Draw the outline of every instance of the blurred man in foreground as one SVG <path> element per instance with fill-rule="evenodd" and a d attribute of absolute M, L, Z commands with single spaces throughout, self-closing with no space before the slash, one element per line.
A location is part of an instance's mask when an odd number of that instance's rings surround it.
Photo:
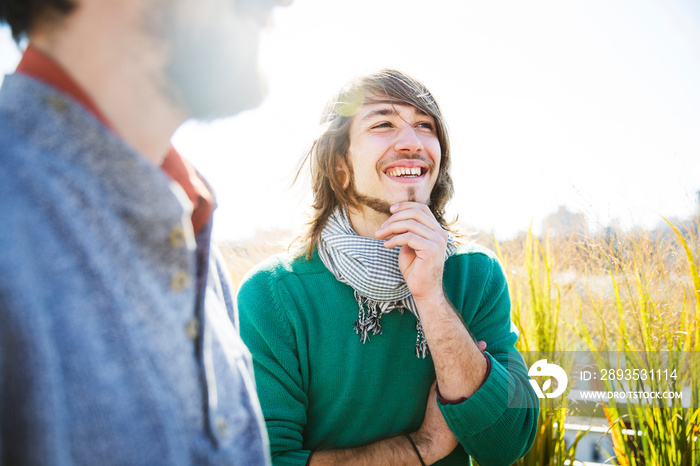
<path fill-rule="evenodd" d="M 265 89 L 257 68 L 258 35 L 278 0 L 126 1 L 85 0 L 4 0 L 0 6 L 0 21 L 9 24 L 16 41 L 26 37 L 29 43 L 15 73 L 5 78 L 0 93 L 0 300 L 0 464 L 266 464 L 270 458 L 247 351 L 237 335 L 235 311 L 226 271 L 210 243 L 211 220 L 215 202 L 207 183 L 170 145 L 171 134 L 185 119 L 228 116 L 259 104 Z"/>
<path fill-rule="evenodd" d="M 324 130 L 307 155 L 314 198 L 314 214 L 303 249 L 267 260 L 248 277 L 240 290 L 241 334 L 252 353 L 261 402 L 271 443 L 273 462 L 281 464 L 468 464 L 471 455 L 483 466 L 510 464 L 526 453 L 536 434 L 538 406 L 523 360 L 515 350 L 517 335 L 511 327 L 509 294 L 503 270 L 492 252 L 473 244 L 457 245 L 443 214 L 453 192 L 447 129 L 437 103 L 422 84 L 400 72 L 387 70 L 351 81 L 328 105 L 322 119 Z M 489 354 L 476 343 L 485 341 Z"/>

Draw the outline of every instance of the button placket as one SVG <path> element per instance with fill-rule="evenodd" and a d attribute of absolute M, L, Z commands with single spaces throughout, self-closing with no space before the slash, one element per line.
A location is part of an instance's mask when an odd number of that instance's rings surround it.
<path fill-rule="evenodd" d="M 175 249 L 179 249 L 183 248 L 186 244 L 186 237 L 184 229 L 181 225 L 177 225 L 171 229 L 168 239 L 170 246 Z"/>
<path fill-rule="evenodd" d="M 186 325 L 186 333 L 188 337 L 192 340 L 194 340 L 198 338 L 200 334 L 201 330 L 201 326 L 200 319 L 195 316 L 188 321 Z"/>
<path fill-rule="evenodd" d="M 186 271 L 182 270 L 178 270 L 172 276 L 170 285 L 172 290 L 176 292 L 180 292 L 184 290 L 188 287 L 190 283 L 190 279 L 189 275 Z"/>
<path fill-rule="evenodd" d="M 226 418 L 222 416 L 218 416 L 215 421 L 216 431 L 219 437 L 225 439 L 229 434 L 229 427 Z"/>
<path fill-rule="evenodd" d="M 50 106 L 55 110 L 61 113 L 65 112 L 68 108 L 68 103 L 64 99 L 57 95 L 49 95 L 46 99 L 46 103 Z"/>

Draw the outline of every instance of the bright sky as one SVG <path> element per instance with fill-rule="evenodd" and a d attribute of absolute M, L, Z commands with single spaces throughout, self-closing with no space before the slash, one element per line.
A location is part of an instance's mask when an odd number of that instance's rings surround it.
<path fill-rule="evenodd" d="M 343 1 L 296 0 L 291 7 L 276 11 L 274 28 L 265 34 L 262 61 L 270 82 L 270 95 L 260 108 L 210 124 L 187 123 L 174 135 L 173 143 L 196 165 L 217 191 L 219 205 L 214 236 L 218 239 L 236 239 L 251 236 L 257 230 L 298 228 L 304 222 L 304 212 L 310 200 L 304 186 L 288 189 L 297 160 L 316 132 L 322 104 L 347 78 L 383 67 L 396 67 L 422 80 L 439 100 L 451 131 L 456 196 L 450 207 L 466 225 L 506 238 L 527 229 L 531 223 L 538 232 L 543 219 L 560 205 L 586 214 L 594 229 L 618 221 L 625 225 L 657 226 L 662 216 L 687 218 L 695 211 L 700 179 L 700 3 L 694 0 L 537 0 L 467 1 L 363 0 Z M 5 27 L 0 37 L 0 73 L 11 72 L 19 56 Z"/>

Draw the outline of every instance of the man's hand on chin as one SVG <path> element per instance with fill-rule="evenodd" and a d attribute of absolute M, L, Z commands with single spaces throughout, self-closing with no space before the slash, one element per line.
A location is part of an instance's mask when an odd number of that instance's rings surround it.
<path fill-rule="evenodd" d="M 416 301 L 440 299 L 443 295 L 442 279 L 448 238 L 448 234 L 437 221 L 427 205 L 416 202 L 403 202 L 391 206 L 392 215 L 375 234 L 378 239 L 385 239 L 385 247 L 390 249 L 398 246 L 402 246 L 399 258 L 399 267 L 413 296 Z"/>

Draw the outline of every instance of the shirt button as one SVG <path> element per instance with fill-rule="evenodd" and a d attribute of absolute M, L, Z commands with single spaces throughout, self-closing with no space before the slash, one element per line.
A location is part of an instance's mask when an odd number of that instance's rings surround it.
<path fill-rule="evenodd" d="M 225 418 L 223 417 L 218 417 L 215 424 L 216 426 L 216 430 L 219 436 L 222 437 L 227 437 L 229 432 L 228 428 L 228 424 Z"/>
<path fill-rule="evenodd" d="M 169 242 L 172 248 L 178 249 L 184 247 L 186 243 L 186 240 L 184 228 L 182 226 L 178 225 L 171 230 L 169 236 Z"/>
<path fill-rule="evenodd" d="M 46 103 L 50 106 L 55 110 L 61 113 L 65 112 L 68 107 L 68 103 L 62 98 L 56 95 L 51 95 L 46 98 Z"/>
<path fill-rule="evenodd" d="M 188 337 L 193 340 L 199 336 L 200 330 L 200 320 L 196 317 L 192 317 L 188 322 L 186 326 L 186 333 Z"/>
<path fill-rule="evenodd" d="M 175 273 L 172 277 L 171 282 L 171 290 L 178 292 L 183 291 L 189 284 L 190 279 L 188 274 L 185 271 L 181 270 Z"/>

